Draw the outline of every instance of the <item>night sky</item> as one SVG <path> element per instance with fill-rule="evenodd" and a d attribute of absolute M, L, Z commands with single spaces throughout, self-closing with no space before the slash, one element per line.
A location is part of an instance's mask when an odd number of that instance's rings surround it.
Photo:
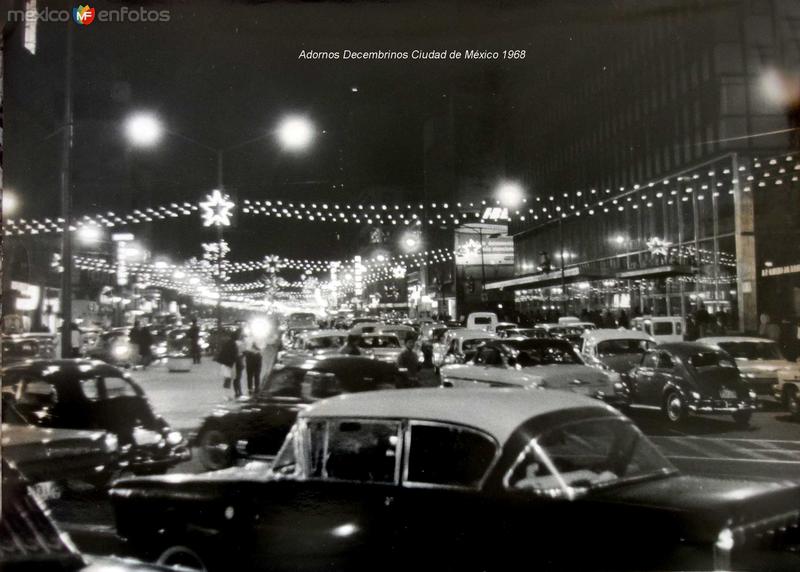
<path fill-rule="evenodd" d="M 225 154 L 225 188 L 240 198 L 306 201 L 395 202 L 421 200 L 426 176 L 423 159 L 426 123 L 446 113 L 447 97 L 478 93 L 482 96 L 473 117 L 497 125 L 515 121 L 514 112 L 494 89 L 522 68 L 533 78 L 560 62 L 574 35 L 583 29 L 626 14 L 627 2 L 592 3 L 580 2 L 486 2 L 468 7 L 447 3 L 409 4 L 236 4 L 204 2 L 148 3 L 147 8 L 171 10 L 169 23 L 144 24 L 96 22 L 89 26 L 40 22 L 38 53 L 33 57 L 22 51 L 19 26 L 6 37 L 5 184 L 20 194 L 23 217 L 58 216 L 59 135 L 53 135 L 61 123 L 66 25 L 73 26 L 75 46 L 75 140 L 73 172 L 75 214 L 89 214 L 112 209 L 119 212 L 177 201 L 196 201 L 216 185 L 216 163 L 213 153 L 169 135 L 153 150 L 131 150 L 122 136 L 122 122 L 130 111 L 155 111 L 169 129 L 216 147 L 226 147 L 266 133 L 287 113 L 304 113 L 323 131 L 309 151 L 300 155 L 287 154 L 270 138 Z M 305 258 L 335 258 L 353 255 L 359 229 L 339 224 L 290 223 L 244 216 L 229 234 L 234 260 L 248 260 L 269 253 Z M 528 56 L 524 62 L 382 61 L 299 61 L 299 51 L 501 49 L 527 49 Z M 176 262 L 200 254 L 199 241 L 212 238 L 195 218 L 131 227 L 156 253 L 169 254 Z M 502 137 L 468 140 L 472 156 L 497 158 L 497 173 L 504 171 Z M 97 9 L 120 7 L 123 3 L 95 3 Z"/>

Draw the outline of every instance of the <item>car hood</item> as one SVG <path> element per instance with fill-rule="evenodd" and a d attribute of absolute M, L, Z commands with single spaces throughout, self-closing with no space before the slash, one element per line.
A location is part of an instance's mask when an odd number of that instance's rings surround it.
<path fill-rule="evenodd" d="M 570 383 L 576 380 L 580 381 L 588 385 L 607 385 L 610 381 L 608 374 L 597 368 L 580 364 L 555 364 L 551 365 L 544 365 L 521 368 L 525 374 L 540 377 L 548 385 L 556 386 Z"/>
<path fill-rule="evenodd" d="M 787 522 L 800 518 L 800 484 L 788 481 L 783 482 L 763 481 L 683 475 L 674 475 L 667 477 L 598 491 L 591 496 L 594 501 L 617 503 L 669 516 L 687 540 L 701 542 L 714 542 L 721 529 L 751 526 L 749 533 L 765 532 L 771 526 L 775 527 L 786 526 Z M 781 522 L 765 522 L 769 519 L 775 519 Z"/>

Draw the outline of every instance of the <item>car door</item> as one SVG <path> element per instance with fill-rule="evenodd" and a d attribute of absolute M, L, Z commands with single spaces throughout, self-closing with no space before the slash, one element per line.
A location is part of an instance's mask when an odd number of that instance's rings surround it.
<path fill-rule="evenodd" d="M 300 390 L 305 371 L 288 367 L 280 370 L 275 370 L 271 373 L 266 387 L 246 403 L 232 420 L 239 427 L 233 427 L 232 433 L 239 438 L 247 441 L 247 454 L 257 456 L 271 456 L 275 454 L 283 442 L 288 431 L 294 423 L 298 413 L 304 406 Z"/>
<path fill-rule="evenodd" d="M 654 350 L 648 360 L 649 367 L 647 368 L 641 384 L 639 388 L 639 393 L 642 403 L 652 406 L 660 406 L 661 404 L 664 388 L 667 383 L 673 380 L 673 371 L 674 367 L 673 362 L 669 353 L 663 350 Z"/>
<path fill-rule="evenodd" d="M 333 418 L 310 420 L 298 423 L 293 439 L 301 440 L 297 455 L 304 457 L 293 478 L 272 482 L 253 500 L 256 512 L 252 569 L 265 570 L 318 570 L 381 569 L 391 563 L 391 552 L 394 533 L 392 514 L 398 491 L 403 432 L 401 420 L 381 420 Z M 282 453 L 275 464 L 280 472 Z"/>
<path fill-rule="evenodd" d="M 656 372 L 656 367 L 658 363 L 658 351 L 652 350 L 644 354 L 641 364 L 636 368 L 632 377 L 632 399 L 635 404 L 644 405 L 657 405 L 651 402 L 652 389 Z"/>

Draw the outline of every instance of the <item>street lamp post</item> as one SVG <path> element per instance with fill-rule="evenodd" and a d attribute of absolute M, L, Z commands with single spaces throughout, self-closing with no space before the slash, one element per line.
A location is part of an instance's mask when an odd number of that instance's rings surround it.
<path fill-rule="evenodd" d="M 71 352 L 72 294 L 72 239 L 70 227 L 71 219 L 71 153 L 73 142 L 72 78 L 73 39 L 72 26 L 67 26 L 65 65 L 64 122 L 62 136 L 62 149 L 60 179 L 60 192 L 61 214 L 63 221 L 61 244 L 61 257 L 64 269 L 61 275 L 61 286 L 60 311 L 62 319 L 61 334 L 61 358 L 72 357 Z"/>

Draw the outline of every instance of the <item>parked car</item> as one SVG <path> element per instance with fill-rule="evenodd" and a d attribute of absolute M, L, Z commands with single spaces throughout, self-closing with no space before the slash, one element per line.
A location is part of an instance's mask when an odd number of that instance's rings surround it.
<path fill-rule="evenodd" d="M 14 462 L 3 457 L 2 464 L 2 519 L 0 523 L 0 568 L 6 572 L 167 572 L 172 569 L 147 564 L 129 558 L 103 557 L 81 554 L 67 534 L 60 530 L 43 503 L 32 490 L 32 481 L 18 470 Z"/>
<path fill-rule="evenodd" d="M 400 339 L 394 334 L 387 334 L 369 333 L 361 336 L 358 344 L 363 354 L 378 360 L 389 363 L 395 363 L 398 357 L 404 349 Z"/>
<path fill-rule="evenodd" d="M 297 336 L 291 346 L 280 352 L 278 357 L 280 362 L 286 365 L 299 365 L 308 360 L 328 355 L 337 354 L 346 341 L 347 334 L 341 330 L 316 330 L 303 333 Z"/>
<path fill-rule="evenodd" d="M 540 323 L 535 326 L 535 329 L 541 330 L 549 337 L 567 341 L 573 345 L 576 349 L 580 349 L 584 328 L 572 324 Z"/>
<path fill-rule="evenodd" d="M 4 365 L 9 365 L 31 359 L 51 359 L 55 357 L 55 351 L 56 343 L 54 335 L 46 333 L 26 333 L 24 334 L 11 334 L 2 336 L 2 360 Z"/>
<path fill-rule="evenodd" d="M 586 365 L 568 342 L 554 339 L 505 339 L 488 341 L 478 347 L 472 360 L 464 364 L 447 365 L 441 368 L 440 373 L 443 387 L 508 387 L 545 388 L 569 391 L 601 399 L 617 406 L 626 406 L 629 402 L 629 393 L 618 374 Z"/>
<path fill-rule="evenodd" d="M 286 329 L 302 330 L 311 329 L 318 329 L 317 318 L 315 313 L 301 312 L 290 313 L 286 320 Z"/>
<path fill-rule="evenodd" d="M 696 341 L 726 352 L 734 358 L 739 369 L 752 387 L 759 396 L 773 396 L 774 388 L 778 381 L 778 371 L 785 369 L 794 370 L 796 374 L 800 374 L 800 365 L 789 361 L 783 357 L 779 344 L 771 339 L 743 336 L 702 337 Z"/>
<path fill-rule="evenodd" d="M 103 485 L 109 483 L 118 470 L 118 441 L 116 435 L 103 431 L 95 431 L 43 428 L 24 424 L 25 422 L 12 405 L 4 400 L 2 415 L 4 422 L 0 428 L 3 457 L 14 464 L 30 483 L 75 480 L 81 481 L 94 485 Z"/>
<path fill-rule="evenodd" d="M 676 342 L 657 346 L 643 355 L 641 363 L 632 370 L 629 377 L 632 400 L 632 407 L 641 407 L 661 410 L 670 423 L 680 423 L 691 413 L 716 414 L 730 414 L 738 425 L 746 426 L 758 405 L 756 393 L 741 373 L 732 357 L 725 352 L 696 342 Z"/>
<path fill-rule="evenodd" d="M 164 419 L 155 415 L 143 391 L 127 374 L 115 367 L 99 361 L 79 360 L 40 360 L 11 366 L 2 370 L 2 386 L 6 403 L 12 405 L 25 423 L 49 428 L 104 430 L 116 435 L 120 448 L 120 462 L 134 473 L 159 473 L 191 457 L 187 444 L 181 433 L 171 429 Z"/>
<path fill-rule="evenodd" d="M 495 571 L 515 570 L 525 563 L 552 570 L 622 570 L 755 569 L 796 570 L 797 555 L 786 552 L 799 519 L 800 484 L 682 475 L 629 419 L 598 401 L 563 392 L 504 390 L 412 390 L 369 392 L 324 400 L 302 411 L 271 467 L 233 468 L 222 472 L 118 481 L 110 492 L 118 532 L 140 557 L 180 556 L 207 570 L 428 570 Z"/>
<path fill-rule="evenodd" d="M 269 457 L 275 455 L 299 412 L 321 398 L 347 393 L 386 388 L 404 387 L 408 382 L 395 366 L 361 356 L 334 355 L 308 360 L 300 366 L 276 366 L 257 395 L 218 405 L 201 423 L 195 441 L 199 448 L 200 460 L 207 469 L 219 469 L 232 465 L 237 458 Z"/>
<path fill-rule="evenodd" d="M 406 339 L 410 337 L 415 338 L 422 334 L 422 331 L 418 332 L 411 326 L 400 324 L 394 325 L 382 325 L 375 333 L 390 335 L 394 335 L 398 338 L 402 345 Z M 422 327 L 422 330 L 428 329 L 432 326 L 427 324 Z"/>
<path fill-rule="evenodd" d="M 434 348 L 434 362 L 436 366 L 440 366 L 448 364 L 464 363 L 472 358 L 478 346 L 487 341 L 496 339 L 496 335 L 492 333 L 485 331 L 473 329 L 458 329 L 449 331 L 446 336 L 444 345 L 440 348 Z"/>
<path fill-rule="evenodd" d="M 616 372 L 625 378 L 632 368 L 639 364 L 644 353 L 657 345 L 656 340 L 651 336 L 640 331 L 624 329 L 597 329 L 586 331 L 583 335 L 583 342 L 581 348 L 581 353 L 585 361 L 590 365 L 596 365 Z"/>

